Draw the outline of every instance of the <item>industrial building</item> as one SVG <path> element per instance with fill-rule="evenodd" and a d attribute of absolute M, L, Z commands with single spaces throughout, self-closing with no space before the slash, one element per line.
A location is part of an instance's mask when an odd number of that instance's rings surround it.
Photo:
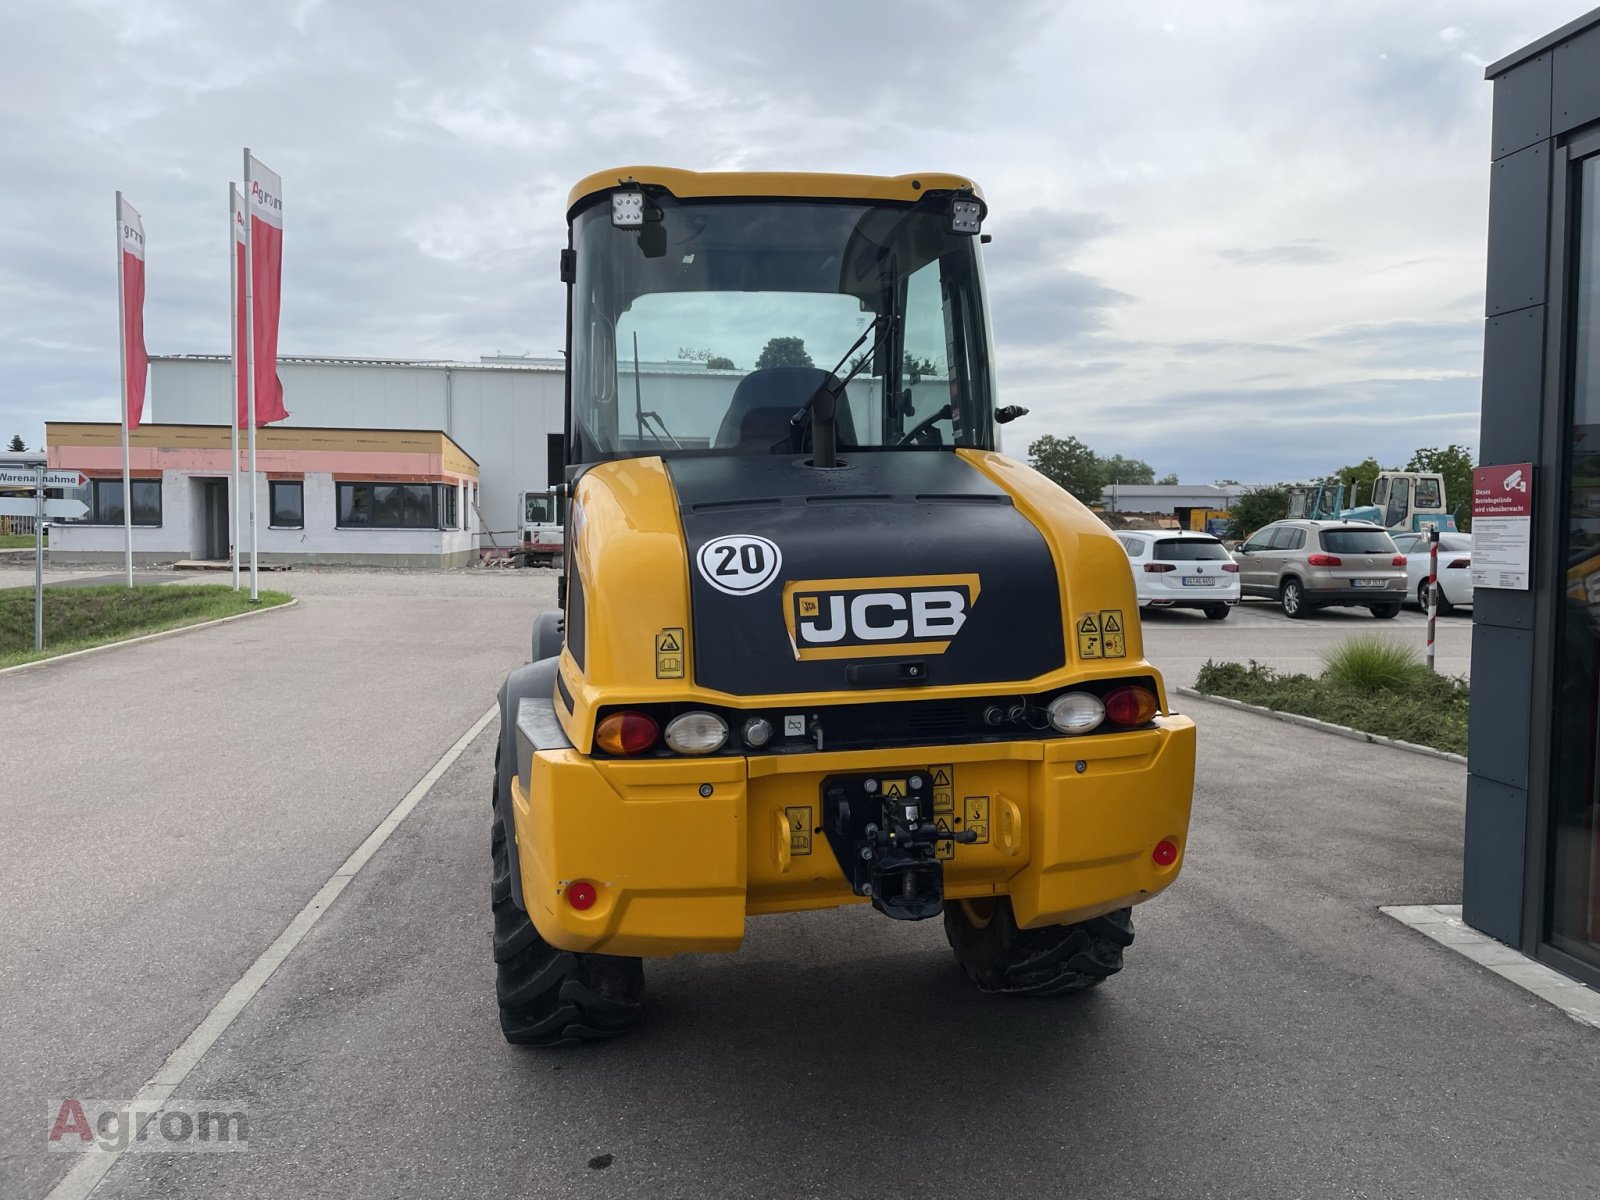
<path fill-rule="evenodd" d="M 434 431 L 294 428 L 275 426 L 259 430 L 257 445 L 257 542 L 262 565 L 306 563 L 424 567 L 461 566 L 475 558 L 473 519 L 479 483 L 478 465 L 450 437 Z M 229 520 L 233 466 L 228 425 L 145 424 L 131 433 L 129 451 L 134 561 L 144 566 L 188 560 L 227 561 L 230 543 Z M 121 424 L 50 422 L 45 431 L 50 465 L 82 471 L 89 482 L 69 495 L 88 506 L 84 518 L 54 523 L 50 557 L 57 563 L 121 563 L 125 550 Z M 250 543 L 246 505 L 239 521 L 243 561 Z"/>

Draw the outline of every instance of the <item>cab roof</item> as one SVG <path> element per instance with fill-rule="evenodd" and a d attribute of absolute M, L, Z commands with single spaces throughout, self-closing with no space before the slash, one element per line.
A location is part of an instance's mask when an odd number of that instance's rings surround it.
<path fill-rule="evenodd" d="M 914 202 L 926 191 L 970 190 L 981 198 L 982 192 L 968 177 L 946 173 L 929 172 L 887 176 L 794 172 L 702 172 L 659 166 L 628 166 L 596 172 L 579 181 L 569 193 L 568 213 L 586 198 L 631 183 L 661 186 L 677 198 L 789 197 L 807 199 L 880 200 Z"/>

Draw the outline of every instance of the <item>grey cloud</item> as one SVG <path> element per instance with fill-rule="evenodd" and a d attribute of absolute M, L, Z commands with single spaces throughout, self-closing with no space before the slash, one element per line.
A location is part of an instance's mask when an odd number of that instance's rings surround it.
<path fill-rule="evenodd" d="M 1269 246 L 1249 247 L 1231 247 L 1218 251 L 1219 257 L 1236 265 L 1255 266 L 1284 264 L 1291 265 L 1306 265 L 1330 262 L 1335 257 L 1325 243 L 1319 238 L 1301 238 Z"/>

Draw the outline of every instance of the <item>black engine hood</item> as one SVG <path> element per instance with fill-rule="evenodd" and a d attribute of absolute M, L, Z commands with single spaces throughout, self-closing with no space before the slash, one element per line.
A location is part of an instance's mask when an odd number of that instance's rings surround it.
<path fill-rule="evenodd" d="M 788 456 L 714 455 L 669 458 L 667 469 L 678 499 L 690 566 L 694 677 L 700 686 L 746 696 L 898 686 L 1025 682 L 1062 666 L 1065 660 L 1056 566 L 1044 538 L 1002 488 L 952 452 L 853 452 L 841 470 L 815 470 Z"/>

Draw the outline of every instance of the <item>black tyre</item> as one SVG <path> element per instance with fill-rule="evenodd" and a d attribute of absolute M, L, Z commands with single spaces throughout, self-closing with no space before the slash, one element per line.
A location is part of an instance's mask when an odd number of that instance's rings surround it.
<path fill-rule="evenodd" d="M 1437 597 L 1437 614 L 1441 616 L 1452 615 L 1455 606 L 1446 599 L 1442 588 L 1440 588 Z M 1419 583 L 1417 597 L 1419 606 L 1425 614 L 1428 609 L 1428 582 L 1424 580 Z"/>
<path fill-rule="evenodd" d="M 1280 605 L 1286 616 L 1295 619 L 1304 618 L 1310 614 L 1311 606 L 1307 603 L 1302 584 L 1298 579 L 1291 577 L 1282 582 L 1279 595 Z"/>
<path fill-rule="evenodd" d="M 1226 604 L 1207 605 L 1204 610 L 1207 619 L 1217 621 L 1226 620 L 1233 610 Z"/>
<path fill-rule="evenodd" d="M 644 980 L 642 959 L 567 952 L 554 948 L 541 937 L 528 915 L 513 899 L 505 830 L 496 810 L 491 832 L 493 937 L 493 953 L 497 971 L 496 989 L 502 1032 L 509 1043 L 555 1048 L 615 1036 L 634 1030 L 641 1021 Z"/>
<path fill-rule="evenodd" d="M 1391 619 L 1397 616 L 1401 610 L 1401 605 L 1399 601 L 1382 604 L 1368 606 L 1372 614 L 1376 619 Z"/>
<path fill-rule="evenodd" d="M 1123 968 L 1123 950 L 1135 940 L 1130 909 L 1123 909 L 1082 923 L 1025 930 L 1018 929 L 1009 897 L 995 897 L 979 900 L 947 901 L 944 911 L 945 931 L 958 963 L 984 992 L 1042 996 L 1081 992 L 1098 984 Z"/>

